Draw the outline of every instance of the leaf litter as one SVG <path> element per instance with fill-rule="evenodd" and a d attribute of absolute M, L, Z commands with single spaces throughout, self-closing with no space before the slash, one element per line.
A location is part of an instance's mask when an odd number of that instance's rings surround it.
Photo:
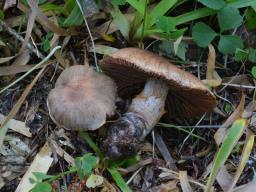
<path fill-rule="evenodd" d="M 97 153 L 103 163 L 105 156 L 101 154 L 100 145 L 105 134 L 104 127 L 95 132 L 89 132 L 85 140 L 78 137 L 77 133 L 58 127 L 50 120 L 46 104 L 47 95 L 62 70 L 74 64 L 88 63 L 95 66 L 98 61 L 105 55 L 111 54 L 122 47 L 137 46 L 135 42 L 127 43 L 131 31 L 127 33 L 131 20 L 132 10 L 127 9 L 126 5 L 116 12 L 121 17 L 112 19 L 107 12 L 103 12 L 94 1 L 85 1 L 81 4 L 89 29 L 80 23 L 76 23 L 73 17 L 82 18 L 82 14 L 71 5 L 52 1 L 48 4 L 35 4 L 36 1 L 28 0 L 27 6 L 21 1 L 6 0 L 2 5 L 4 10 L 5 18 L 0 20 L 1 31 L 0 48 L 0 83 L 1 87 L 0 102 L 0 120 L 1 124 L 0 133 L 0 189 L 4 191 L 29 191 L 34 185 L 31 181 L 34 172 L 56 175 L 61 172 L 67 171 L 70 167 L 75 165 L 75 158 L 88 153 Z M 236 62 L 230 57 L 225 61 L 214 43 L 209 45 L 208 50 L 194 46 L 193 42 L 187 40 L 188 33 L 184 33 L 178 40 L 172 41 L 173 47 L 157 44 L 162 39 L 153 35 L 143 43 L 145 47 L 167 57 L 178 66 L 200 77 L 206 85 L 210 87 L 218 99 L 216 108 L 213 113 L 205 115 L 203 119 L 170 119 L 165 115 L 158 124 L 155 138 L 148 137 L 147 142 L 139 153 L 137 159 L 126 159 L 122 162 L 116 162 L 111 166 L 101 163 L 85 181 L 78 179 L 76 174 L 71 173 L 59 180 L 59 185 L 74 187 L 81 184 L 84 189 L 112 191 L 119 191 L 119 188 L 136 191 L 201 191 L 207 189 L 214 189 L 218 191 L 251 191 L 255 189 L 255 184 L 252 180 L 256 154 L 254 140 L 256 119 L 254 101 L 255 81 L 248 71 L 250 63 L 239 68 Z M 248 125 L 239 129 L 232 144 L 228 149 L 225 144 L 226 140 L 239 118 L 244 119 Z M 49 40 L 48 52 L 41 48 L 44 40 L 48 33 L 53 33 Z M 58 44 L 63 47 L 47 58 L 47 63 L 38 65 Z M 125 108 L 125 101 L 117 109 L 117 114 L 105 127 L 115 120 Z M 127 24 L 121 30 L 123 21 Z M 92 32 L 90 40 L 88 29 Z M 140 7 L 136 7 L 139 11 L 144 12 Z M 12 15 L 10 11 L 19 11 Z M 152 144 L 156 138 L 156 147 Z M 129 189 L 126 183 L 129 180 Z M 224 154 L 221 159 L 219 154 Z M 228 68 L 225 67 L 228 61 Z"/>

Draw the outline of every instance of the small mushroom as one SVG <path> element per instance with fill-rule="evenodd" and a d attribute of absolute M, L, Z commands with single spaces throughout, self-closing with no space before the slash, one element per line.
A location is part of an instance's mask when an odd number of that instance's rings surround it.
<path fill-rule="evenodd" d="M 74 130 L 94 130 L 99 128 L 105 123 L 106 117 L 112 115 L 114 112 L 115 108 L 116 86 L 113 80 L 109 77 L 105 75 L 96 73 L 92 68 L 86 67 L 82 65 L 75 65 L 63 71 L 57 80 L 55 86 L 55 88 L 51 90 L 48 96 L 47 103 L 49 111 L 50 116 L 55 123 L 66 128 Z"/>
<path fill-rule="evenodd" d="M 140 142 L 144 140 L 147 135 L 157 123 L 165 111 L 165 102 L 167 98 L 168 109 L 174 116 L 189 117 L 199 115 L 212 110 L 216 103 L 215 96 L 203 85 L 201 81 L 191 74 L 178 68 L 170 63 L 164 58 L 150 52 L 136 48 L 124 48 L 109 56 L 104 57 L 100 64 L 102 71 L 116 81 L 120 95 L 127 93 L 125 90 L 129 90 L 136 85 L 140 85 L 144 84 L 144 88 L 132 101 L 127 112 L 110 127 L 108 135 L 102 147 L 110 158 L 118 158 L 131 155 L 138 151 Z"/>

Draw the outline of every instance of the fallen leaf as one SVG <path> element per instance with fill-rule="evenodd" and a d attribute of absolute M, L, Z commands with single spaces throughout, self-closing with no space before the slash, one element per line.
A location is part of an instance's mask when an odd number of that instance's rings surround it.
<path fill-rule="evenodd" d="M 181 187 L 183 192 L 193 192 L 193 191 L 189 183 L 188 176 L 187 177 L 187 172 L 185 171 L 179 171 L 179 176 Z"/>
<path fill-rule="evenodd" d="M 34 179 L 35 180 L 34 172 L 47 173 L 53 161 L 53 159 L 51 156 L 52 152 L 47 142 L 44 145 L 39 152 L 35 157 L 33 161 L 23 177 L 22 178 L 20 182 L 15 191 L 16 192 L 26 192 L 31 190 L 36 184 L 37 183 L 32 183 L 30 182 L 30 178 Z"/>
<path fill-rule="evenodd" d="M 204 83 L 211 87 L 219 87 L 217 86 L 221 85 L 222 80 L 218 74 L 215 70 L 215 63 L 216 55 L 214 47 L 210 44 L 208 46 L 209 51 L 208 56 L 207 65 L 206 80 L 203 80 Z"/>
<path fill-rule="evenodd" d="M 19 121 L 14 119 L 10 119 L 8 126 L 8 128 L 9 128 L 14 131 L 28 137 L 32 137 L 32 135 L 28 127 L 26 127 L 25 122 Z M 6 118 L 3 114 L 0 114 L 0 124 L 3 123 Z"/>
<path fill-rule="evenodd" d="M 91 174 L 87 180 L 86 182 L 86 186 L 89 188 L 94 188 L 98 186 L 102 185 L 104 180 L 102 176 L 97 175 L 93 174 Z"/>

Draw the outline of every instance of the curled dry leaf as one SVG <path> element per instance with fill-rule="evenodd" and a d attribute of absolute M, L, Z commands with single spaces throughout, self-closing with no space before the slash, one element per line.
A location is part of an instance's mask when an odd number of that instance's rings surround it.
<path fill-rule="evenodd" d="M 215 70 L 215 63 L 216 55 L 214 47 L 211 44 L 207 47 L 209 48 L 209 52 L 208 56 L 207 65 L 206 80 L 203 80 L 204 83 L 211 87 L 219 87 L 217 86 L 221 85 L 222 80 L 218 74 Z"/>

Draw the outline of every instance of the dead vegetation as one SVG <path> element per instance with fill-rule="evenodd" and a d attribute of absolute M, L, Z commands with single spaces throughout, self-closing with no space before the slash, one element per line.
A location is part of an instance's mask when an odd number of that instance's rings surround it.
<path fill-rule="evenodd" d="M 146 32 L 141 11 L 150 17 L 152 22 L 156 19 L 156 15 L 148 13 L 137 6 L 133 7 L 127 3 L 116 6 L 117 0 L 112 5 L 110 1 L 74 0 L 58 1 L 6 0 L 0 2 L 0 134 L 0 191 L 30 191 L 34 187 L 33 191 L 159 191 L 181 191 L 186 192 L 199 191 L 256 192 L 255 176 L 256 154 L 254 139 L 256 122 L 255 109 L 255 80 L 253 74 L 253 67 L 256 56 L 251 54 L 256 46 L 255 41 L 255 28 L 251 29 L 247 19 L 242 24 L 222 35 L 230 34 L 239 36 L 243 41 L 245 47 L 240 49 L 240 53 L 248 51 L 248 55 L 239 61 L 231 54 L 224 54 L 226 48 L 219 48 L 217 39 L 210 41 L 206 49 L 196 46 L 194 35 L 192 40 L 192 27 L 198 18 L 210 25 L 216 32 L 220 29 L 216 23 L 217 13 L 211 10 L 204 14 L 203 10 L 210 9 L 193 0 L 193 8 L 203 16 L 187 20 L 179 14 L 191 13 L 191 2 L 175 1 L 175 6 L 161 14 L 176 19 L 177 28 L 170 32 L 152 33 Z M 99 73 L 105 73 L 111 77 L 99 64 L 104 55 L 110 55 L 118 50 L 127 47 L 140 47 L 165 57 L 169 62 L 199 78 L 217 99 L 215 107 L 202 115 L 191 118 L 173 117 L 177 114 L 169 114 L 167 109 L 181 105 L 182 99 L 167 99 L 165 113 L 152 131 L 140 145 L 135 154 L 120 160 L 109 159 L 105 154 L 103 143 L 106 147 L 107 130 L 128 110 L 132 100 L 142 89 L 146 80 L 143 75 L 139 76 L 135 73 L 125 76 L 126 70 L 121 72 L 112 66 L 111 73 L 115 72 L 122 82 L 130 78 L 138 78 L 139 84 L 129 84 L 123 92 L 118 92 L 115 114 L 105 121 L 106 112 L 109 117 L 113 110 L 101 111 L 106 109 L 103 102 L 105 96 L 104 92 L 95 96 L 100 102 L 94 101 L 98 111 L 91 116 L 100 115 L 100 129 L 94 131 L 82 132 L 67 129 L 71 127 L 57 125 L 50 117 L 47 102 L 49 92 L 53 89 L 58 78 L 65 69 L 75 65 L 91 66 Z M 163 23 L 167 28 L 172 21 L 167 18 L 149 25 L 148 31 L 152 31 L 156 26 L 163 31 Z M 256 5 L 243 5 L 236 0 L 240 13 L 245 15 L 249 8 L 255 10 Z M 154 9 L 159 2 L 168 2 L 167 1 L 137 1 L 149 3 L 148 8 L 160 12 L 160 8 Z M 196 103 L 187 96 L 185 103 L 193 103 L 193 110 L 202 109 L 202 103 Z M 99 86 L 99 79 L 95 78 L 88 87 Z M 114 96 L 115 87 L 111 87 L 111 99 L 110 104 Z M 134 14 L 140 22 L 133 23 Z M 117 81 L 118 90 L 122 83 Z"/>

